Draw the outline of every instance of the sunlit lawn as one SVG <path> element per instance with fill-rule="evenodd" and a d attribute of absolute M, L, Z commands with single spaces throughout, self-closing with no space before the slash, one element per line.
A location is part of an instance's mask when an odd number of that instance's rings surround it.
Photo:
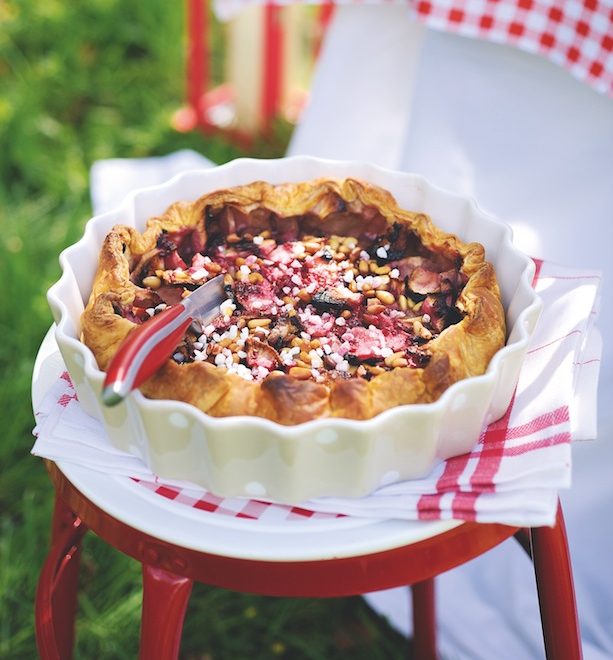
<path fill-rule="evenodd" d="M 220 164 L 242 154 L 222 138 L 206 138 L 200 134 L 179 135 L 170 128 L 170 118 L 183 99 L 183 3 L 94 0 L 81 3 L 56 0 L 7 0 L 0 2 L 0 402 L 2 426 L 0 458 L 0 659 L 36 658 L 33 619 L 33 604 L 37 576 L 46 551 L 53 492 L 40 461 L 30 456 L 32 420 L 29 389 L 35 352 L 51 322 L 44 292 L 59 274 L 57 256 L 61 249 L 78 238 L 89 215 L 88 173 L 93 160 L 110 157 L 138 157 L 168 153 L 182 147 L 194 148 Z M 181 654 L 187 658 L 404 658 L 406 642 L 368 609 L 359 598 L 330 601 L 277 599 L 246 596 L 196 584 L 186 621 Z M 140 607 L 140 566 L 91 537 L 87 537 L 82 565 L 76 658 L 134 658 L 137 654 Z M 271 156 L 284 153 L 283 136 L 255 145 L 248 155 Z"/>

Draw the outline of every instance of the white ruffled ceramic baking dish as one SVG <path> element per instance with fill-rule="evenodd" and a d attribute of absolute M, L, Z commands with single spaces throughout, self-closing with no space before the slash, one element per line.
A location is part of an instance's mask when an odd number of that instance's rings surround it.
<path fill-rule="evenodd" d="M 440 190 L 418 175 L 394 172 L 364 163 L 328 161 L 304 157 L 272 160 L 240 159 L 214 169 L 186 172 L 161 185 L 132 193 L 120 207 L 90 220 L 81 239 L 59 255 L 63 273 L 47 294 L 56 323 L 56 339 L 84 410 L 102 421 L 114 446 L 139 456 L 161 477 L 190 480 L 222 496 L 255 496 L 294 504 L 316 496 L 364 496 L 384 484 L 425 476 L 440 460 L 467 452 L 477 441 L 484 425 L 502 416 L 510 402 L 530 337 L 542 306 L 531 286 L 534 270 L 533 261 L 514 247 L 510 228 L 482 212 L 472 200 Z M 403 208 L 428 213 L 440 228 L 458 234 L 464 241 L 477 241 L 485 245 L 487 258 L 495 264 L 507 317 L 507 344 L 493 357 L 486 374 L 454 383 L 436 403 L 400 406 L 368 420 L 321 419 L 290 427 L 255 417 L 213 418 L 186 403 L 169 400 L 149 400 L 136 390 L 121 404 L 110 409 L 101 403 L 100 394 L 104 377 L 89 349 L 80 340 L 80 317 L 90 293 L 102 241 L 115 223 L 130 224 L 142 231 L 147 219 L 179 200 L 193 200 L 212 190 L 262 180 L 277 183 L 314 179 L 322 176 L 343 178 L 349 176 L 372 182 L 390 191 Z"/>

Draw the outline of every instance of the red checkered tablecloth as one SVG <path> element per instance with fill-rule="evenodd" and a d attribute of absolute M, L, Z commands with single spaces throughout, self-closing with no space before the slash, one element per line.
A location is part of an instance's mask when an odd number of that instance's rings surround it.
<path fill-rule="evenodd" d="M 608 0 L 353 0 L 308 0 L 303 4 L 366 5 L 374 4 L 406 6 L 410 17 L 434 29 L 511 45 L 528 52 L 540 55 L 565 68 L 574 76 L 601 93 L 613 96 L 613 2 Z M 263 0 L 216 0 L 215 7 L 220 17 L 228 17 L 246 5 L 265 4 Z M 271 4 L 284 5 L 300 2 L 302 0 L 276 0 Z"/>
<path fill-rule="evenodd" d="M 265 522 L 282 522 L 303 521 L 312 519 L 321 520 L 344 517 L 343 514 L 320 512 L 301 507 L 281 504 L 256 499 L 240 498 L 224 498 L 204 489 L 164 485 L 158 482 L 130 477 L 134 482 L 157 495 L 180 504 L 202 511 L 235 518 L 250 520 L 259 520 Z"/>

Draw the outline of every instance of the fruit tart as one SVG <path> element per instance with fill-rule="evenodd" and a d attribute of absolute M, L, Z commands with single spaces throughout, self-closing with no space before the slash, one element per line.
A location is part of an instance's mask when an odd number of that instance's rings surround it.
<path fill-rule="evenodd" d="M 149 219 L 142 234 L 130 226 L 116 225 L 104 240 L 89 302 L 82 316 L 82 338 L 104 371 L 123 339 L 134 329 L 208 280 L 222 273 L 227 296 L 217 317 L 207 322 L 194 321 L 170 360 L 140 388 L 147 397 L 183 400 L 216 417 L 251 414 L 289 426 L 326 416 L 365 420 L 398 405 L 435 402 L 451 384 L 485 372 L 492 357 L 505 343 L 505 316 L 495 272 L 480 243 L 467 243 L 437 228 L 428 215 L 401 209 L 388 191 L 363 181 L 347 178 L 274 185 L 261 181 L 208 193 L 193 202 L 175 202 L 164 214 Z"/>

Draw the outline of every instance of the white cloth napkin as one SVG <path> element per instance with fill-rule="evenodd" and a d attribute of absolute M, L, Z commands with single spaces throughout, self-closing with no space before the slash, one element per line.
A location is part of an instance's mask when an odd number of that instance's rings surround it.
<path fill-rule="evenodd" d="M 536 289 L 544 302 L 544 310 L 527 354 L 514 401 L 506 416 L 486 429 L 472 452 L 440 464 L 426 478 L 387 486 L 364 498 L 321 498 L 302 504 L 305 508 L 320 512 L 381 518 L 438 519 L 454 518 L 524 525 L 553 524 L 559 489 L 570 486 L 571 472 L 570 439 L 589 439 L 595 436 L 596 400 L 594 393 L 597 385 L 601 343 L 597 331 L 593 328 L 601 274 L 539 262 Z M 98 470 L 168 485 L 179 490 L 207 492 L 194 484 L 160 479 L 150 471 L 140 458 L 114 449 L 107 437 L 101 423 L 87 415 L 80 407 L 69 379 L 66 375 L 52 387 L 36 414 L 35 443 L 31 453 L 54 460 L 71 461 Z M 197 154 L 185 151 L 154 159 L 101 161 L 92 170 L 92 196 L 96 209 L 107 206 L 113 197 L 117 202 L 134 187 L 156 183 L 186 167 L 206 167 L 212 164 Z M 235 508 L 237 503 L 227 500 L 228 508 Z"/>

